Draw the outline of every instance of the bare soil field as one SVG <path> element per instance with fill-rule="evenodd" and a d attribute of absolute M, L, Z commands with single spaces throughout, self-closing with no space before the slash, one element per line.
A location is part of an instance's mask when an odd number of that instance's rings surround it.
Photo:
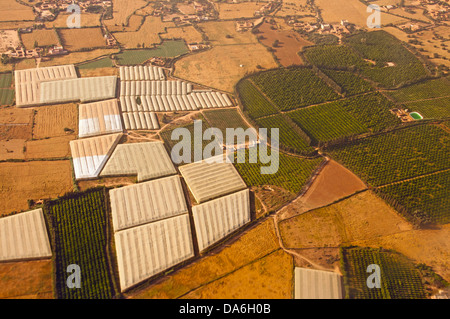
<path fill-rule="evenodd" d="M 105 25 L 107 26 L 109 31 L 120 31 L 122 27 L 122 24 L 126 24 L 128 18 L 132 13 L 138 9 L 147 5 L 147 2 L 143 0 L 116 0 L 113 4 L 113 19 L 108 20 L 104 20 Z"/>
<path fill-rule="evenodd" d="M 296 195 L 288 191 L 287 191 L 280 187 L 272 185 L 266 185 L 262 186 L 252 187 L 252 189 L 255 193 L 255 195 L 262 203 L 267 211 L 267 212 L 274 211 L 278 210 L 282 205 L 294 199 Z M 265 212 L 263 211 L 258 215 L 257 213 L 255 218 L 259 218 Z"/>
<path fill-rule="evenodd" d="M 70 151 L 69 142 L 77 138 L 74 134 L 70 135 L 38 140 L 32 140 L 26 142 L 26 148 L 25 159 L 36 159 L 59 158 L 66 158 L 70 156 Z"/>
<path fill-rule="evenodd" d="M 17 262 L 5 263 L 0 263 L 0 280 L 1 284 L 0 295 L 0 299 L 14 299 L 18 298 L 33 299 L 53 299 L 52 282 L 52 260 L 38 260 L 36 261 Z"/>
<path fill-rule="evenodd" d="M 316 209 L 294 217 L 284 220 L 279 224 L 281 235 L 286 247 L 293 248 L 336 247 L 357 240 L 369 239 L 401 232 L 411 230 L 412 226 L 399 216 L 396 211 L 370 191 L 366 191 L 358 194 L 327 207 Z"/>
<path fill-rule="evenodd" d="M 217 3 L 216 6 L 219 12 L 219 19 L 229 19 L 250 18 L 254 18 L 254 12 L 260 9 L 265 3 L 251 2 L 242 2 L 240 3 Z"/>
<path fill-rule="evenodd" d="M 192 26 L 184 26 L 186 27 L 168 28 L 167 29 L 167 33 L 161 33 L 160 35 L 162 39 L 184 39 L 187 43 L 191 43 L 202 42 L 202 35 Z"/>
<path fill-rule="evenodd" d="M 6 108 L 0 108 L 0 140 L 19 139 L 27 140 L 32 138 L 32 134 L 33 109 L 26 109 L 11 107 Z"/>
<path fill-rule="evenodd" d="M 83 12 L 80 19 L 80 23 L 82 28 L 87 27 L 100 26 L 100 20 L 101 14 L 99 14 Z M 69 14 L 65 14 L 59 13 L 57 17 L 54 21 L 46 21 L 45 24 L 47 28 L 66 28 L 68 27 L 67 22 L 68 17 L 70 16 Z"/>
<path fill-rule="evenodd" d="M 104 177 L 94 180 L 92 180 L 78 181 L 77 184 L 81 192 L 82 191 L 87 190 L 87 189 L 99 186 L 114 187 L 124 186 L 134 184 L 138 181 L 136 176 L 124 176 L 122 177 Z"/>
<path fill-rule="evenodd" d="M 204 85 L 229 92 L 233 92 L 234 85 L 248 72 L 258 71 L 257 64 L 266 69 L 278 67 L 272 56 L 265 47 L 259 44 L 241 45 L 236 45 L 224 47 L 219 46 L 203 52 L 185 57 L 176 62 L 174 75 L 178 77 Z"/>
<path fill-rule="evenodd" d="M 68 133 L 63 130 L 66 128 L 73 130 L 72 134 L 77 135 L 78 119 L 78 114 L 77 105 L 73 103 L 65 104 L 42 106 L 38 108 L 34 119 L 33 138 L 40 139 L 49 137 L 66 136 Z"/>
<path fill-rule="evenodd" d="M 66 193 L 73 189 L 71 163 L 68 159 L 63 161 L 41 161 L 19 162 L 6 162 L 0 163 L 0 215 L 4 214 L 8 214 L 14 211 L 20 211 L 28 209 L 28 199 L 38 200 L 44 198 L 53 198 Z"/>
<path fill-rule="evenodd" d="M 42 67 L 47 66 L 51 66 L 69 64 L 75 64 L 95 59 L 96 58 L 118 52 L 118 49 L 97 49 L 92 51 L 80 52 L 72 52 L 66 55 L 55 57 L 48 61 L 41 62 L 40 65 Z M 35 60 L 29 60 L 34 61 Z M 35 66 L 30 66 L 33 67 Z"/>
<path fill-rule="evenodd" d="M 241 44 L 248 44 L 257 43 L 256 36 L 249 31 L 241 32 L 236 31 L 236 21 L 213 21 L 211 22 L 203 23 L 199 25 L 202 30 L 206 33 L 212 45 L 218 45 Z"/>
<path fill-rule="evenodd" d="M 116 32 L 113 34 L 117 41 L 121 44 L 127 48 L 138 48 L 138 45 L 144 44 L 147 48 L 155 44 L 161 43 L 161 39 L 158 34 L 165 32 L 165 29 L 169 27 L 174 27 L 174 23 L 170 22 L 165 23 L 161 21 L 160 17 L 147 16 L 143 24 L 139 30 L 135 32 Z"/>
<path fill-rule="evenodd" d="M 424 263 L 431 267 L 446 280 L 450 282 L 450 223 L 435 229 L 415 230 L 374 238 L 367 240 L 362 240 L 353 242 L 354 245 L 373 247 L 381 247 L 398 251 L 418 263 Z"/>
<path fill-rule="evenodd" d="M 292 299 L 293 265 L 293 257 L 280 249 L 265 257 L 247 265 L 224 277 L 212 282 L 193 291 L 182 297 L 189 299 L 212 299 L 216 298 L 237 299 Z"/>
<path fill-rule="evenodd" d="M 340 21 L 345 19 L 352 23 L 356 24 L 357 26 L 367 28 L 367 19 L 371 13 L 367 13 L 367 6 L 366 6 L 358 0 L 338 0 L 334 1 L 324 0 L 316 0 L 315 3 L 321 10 L 321 14 L 325 22 L 330 23 L 340 23 Z M 408 20 L 381 12 L 381 24 L 386 25 L 391 23 L 395 24 L 408 22 Z"/>
<path fill-rule="evenodd" d="M 106 76 L 114 75 L 118 76 L 119 74 L 119 70 L 120 69 L 116 68 L 106 67 L 108 68 L 83 69 L 79 69 L 80 76 L 83 77 Z"/>
<path fill-rule="evenodd" d="M 107 47 L 106 41 L 103 36 L 101 28 L 74 28 L 72 29 L 59 29 L 59 33 L 64 46 L 66 50 L 73 51 L 78 51 L 83 49 L 103 47 Z"/>
<path fill-rule="evenodd" d="M 270 254 L 279 249 L 278 240 L 276 236 L 272 219 L 268 219 L 245 231 L 242 235 L 228 242 L 226 246 L 223 245 L 197 261 L 162 278 L 149 286 L 129 295 L 129 297 L 142 298 L 178 298 L 204 285 L 212 282 L 254 262 Z M 253 283 L 259 286 L 265 281 L 261 280 Z M 222 298 L 218 294 L 215 298 Z"/>
<path fill-rule="evenodd" d="M 59 41 L 57 35 L 53 29 L 49 30 L 41 29 L 43 30 L 35 30 L 31 33 L 25 33 L 21 34 L 21 38 L 24 45 L 26 49 L 30 50 L 35 47 L 35 42 L 39 46 L 45 46 L 58 45 Z"/>
<path fill-rule="evenodd" d="M 339 248 L 307 248 L 305 249 L 294 249 L 293 251 L 297 253 L 325 269 L 339 273 L 340 273 L 339 264 L 340 259 L 339 254 Z M 298 255 L 294 255 L 294 263 L 296 267 L 309 268 L 313 268 L 311 264 L 304 259 L 299 257 Z"/>
<path fill-rule="evenodd" d="M 34 21 L 35 17 L 32 8 L 21 4 L 16 1 L 8 0 L 0 0 L 0 21 L 23 21 L 30 20 Z"/>
<path fill-rule="evenodd" d="M 23 139 L 11 139 L 9 140 L 0 140 L 0 161 L 2 160 L 17 159 L 24 159 L 24 154 L 25 140 Z"/>
<path fill-rule="evenodd" d="M 292 31 L 272 30 L 273 25 L 268 23 L 264 23 L 258 28 L 262 33 L 257 35 L 264 37 L 260 39 L 261 43 L 268 47 L 274 48 L 274 53 L 277 58 L 283 66 L 299 65 L 303 64 L 301 57 L 297 54 L 302 48 L 309 45 L 313 45 L 313 43 L 306 40 L 300 37 L 296 32 Z M 280 43 L 275 47 L 272 46 L 276 40 Z"/>

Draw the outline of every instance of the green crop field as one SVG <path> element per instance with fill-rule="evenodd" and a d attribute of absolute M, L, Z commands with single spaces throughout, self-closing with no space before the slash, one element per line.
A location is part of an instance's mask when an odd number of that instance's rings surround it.
<path fill-rule="evenodd" d="M 367 128 L 356 119 L 342 107 L 343 102 L 339 101 L 328 103 L 300 109 L 289 113 L 289 117 L 298 125 L 316 142 L 324 142 L 345 136 L 356 135 L 367 132 Z"/>
<path fill-rule="evenodd" d="M 261 174 L 260 170 L 261 166 L 269 166 L 270 164 L 262 164 L 258 158 L 258 163 L 249 163 L 249 152 L 247 149 L 244 159 L 238 155 L 236 157 L 235 166 L 242 177 L 248 186 L 273 185 L 278 186 L 293 193 L 299 193 L 303 187 L 311 176 L 315 169 L 317 169 L 324 158 L 307 159 L 286 155 L 280 152 L 279 155 L 279 163 L 278 170 L 273 174 Z M 242 163 L 237 162 L 242 160 Z"/>
<path fill-rule="evenodd" d="M 368 82 L 356 75 L 347 71 L 323 70 L 321 70 L 342 88 L 344 93 L 348 96 L 368 92 L 373 90 L 373 88 Z"/>
<path fill-rule="evenodd" d="M 337 99 L 340 96 L 310 69 L 306 68 L 290 68 L 288 69 L 279 69 L 260 73 L 255 75 L 250 78 L 280 110 L 284 111 Z"/>
<path fill-rule="evenodd" d="M 47 203 L 44 210 L 50 221 L 54 242 L 54 268 L 56 272 L 55 283 L 58 298 L 67 299 L 97 299 L 112 298 L 115 294 L 115 288 L 110 274 L 111 266 L 108 256 L 111 256 L 109 239 L 109 216 L 107 206 L 107 196 L 106 189 L 101 189 L 92 189 L 82 193 L 69 194 L 62 198 Z M 75 264 L 81 267 L 81 289 L 69 289 L 66 283 L 68 277 L 67 268 L 70 264 Z"/>
<path fill-rule="evenodd" d="M 351 49 L 345 46 L 341 45 L 322 45 L 308 48 L 305 52 L 305 56 L 309 62 L 319 67 L 331 68 L 356 67 L 360 68 L 368 65 L 368 63 L 366 62 Z"/>
<path fill-rule="evenodd" d="M 356 247 L 348 248 L 341 248 L 341 254 L 343 265 L 344 282 L 346 290 L 346 298 L 355 299 L 422 299 L 426 297 L 425 290 L 420 272 L 411 261 L 402 255 L 394 252 L 381 249 Z M 369 288 L 367 284 L 367 280 L 371 273 L 367 271 L 368 266 L 372 264 L 380 266 L 380 288 Z"/>
<path fill-rule="evenodd" d="M 450 81 L 446 78 L 435 79 L 426 81 L 396 90 L 387 92 L 388 94 L 398 102 L 405 102 L 428 99 L 440 97 L 446 97 L 450 96 Z"/>
<path fill-rule="evenodd" d="M 215 110 L 206 110 L 202 112 L 211 127 L 217 128 L 221 130 L 224 137 L 226 136 L 226 128 L 243 128 L 244 130 L 248 128 L 248 126 L 236 109 L 219 109 Z"/>
<path fill-rule="evenodd" d="M 90 69 L 101 68 L 114 67 L 114 65 L 111 59 L 107 57 L 98 60 L 78 65 L 78 68 L 81 69 Z"/>
<path fill-rule="evenodd" d="M 315 150 L 310 146 L 308 141 L 301 135 L 301 132 L 297 132 L 298 128 L 296 128 L 294 123 L 289 123 L 287 119 L 281 114 L 278 115 L 262 118 L 255 120 L 260 128 L 267 128 L 267 132 L 270 138 L 272 138 L 271 132 L 271 128 L 278 128 L 279 132 L 278 137 L 280 145 L 290 151 L 305 154 L 309 154 Z"/>
<path fill-rule="evenodd" d="M 244 111 L 248 113 L 251 118 L 255 119 L 259 117 L 270 115 L 277 113 L 278 111 L 261 93 L 254 85 L 252 82 L 247 79 L 239 81 L 236 87 L 237 92 L 243 106 Z"/>
<path fill-rule="evenodd" d="M 410 111 L 416 111 L 420 113 L 425 119 L 441 119 L 450 117 L 450 97 L 444 97 L 442 98 L 437 98 L 429 100 L 418 101 L 414 102 L 405 103 L 404 106 L 406 108 Z"/>
<path fill-rule="evenodd" d="M 441 128 L 434 125 L 419 125 L 413 127 L 378 135 L 360 140 L 347 145 L 337 146 L 329 150 L 329 154 L 334 158 L 350 169 L 372 186 L 379 186 L 406 179 L 446 169 L 450 167 L 450 135 Z"/>
<path fill-rule="evenodd" d="M 14 89 L 0 89 L 0 105 L 12 105 L 12 104 L 14 100 L 15 93 Z"/>
<path fill-rule="evenodd" d="M 0 73 L 0 89 L 9 88 L 11 87 L 12 83 L 12 73 Z"/>
<path fill-rule="evenodd" d="M 445 224 L 450 222 L 450 171 L 445 171 L 437 174 L 421 177 L 413 180 L 386 186 L 377 190 L 389 198 L 387 200 L 391 198 L 407 209 L 408 213 L 414 216 L 414 212 L 423 212 L 433 223 Z"/>
<path fill-rule="evenodd" d="M 117 54 L 118 62 L 121 65 L 135 65 L 143 63 L 147 60 L 153 57 L 175 57 L 187 53 L 189 51 L 184 41 L 164 41 L 162 44 L 153 49 L 148 49 L 126 50 L 122 53 Z"/>

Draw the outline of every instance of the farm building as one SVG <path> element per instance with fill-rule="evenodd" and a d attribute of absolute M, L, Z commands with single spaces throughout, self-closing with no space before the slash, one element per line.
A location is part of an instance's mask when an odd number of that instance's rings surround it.
<path fill-rule="evenodd" d="M 101 76 L 99 77 L 91 77 L 45 82 L 41 83 L 40 92 L 40 102 L 48 104 L 69 102 L 74 101 L 88 102 L 115 98 L 117 78 L 116 76 Z"/>
<path fill-rule="evenodd" d="M 217 163 L 213 162 L 209 159 L 178 167 L 189 188 L 198 203 L 199 203 L 238 191 L 245 189 L 246 185 L 232 163 L 222 162 Z"/>
<path fill-rule="evenodd" d="M 74 65 L 61 65 L 63 66 L 58 66 L 18 70 L 14 71 L 16 96 L 16 106 L 25 106 L 38 105 L 43 103 L 41 100 L 41 84 L 46 82 L 73 79 L 77 79 L 77 74 Z"/>
<path fill-rule="evenodd" d="M 70 141 L 70 146 L 74 168 L 75 178 L 80 179 L 97 178 L 109 157 L 120 140 L 123 134 L 119 133 L 120 134 L 113 134 L 82 139 Z"/>
<path fill-rule="evenodd" d="M 191 235 L 191 231 L 188 214 L 184 214 L 176 217 L 169 218 L 114 233 L 120 281 L 121 292 L 144 280 L 186 260 L 194 256 L 193 244 Z"/>
<path fill-rule="evenodd" d="M 156 141 L 158 142 L 152 142 L 125 144 L 118 145 L 111 156 L 100 175 L 101 176 L 137 175 L 138 182 L 170 175 L 176 174 L 176 170 L 162 142 Z"/>
<path fill-rule="evenodd" d="M 93 136 L 106 134 L 123 132 L 123 130 L 117 98 L 103 101 L 86 104 L 79 104 L 79 136 L 80 138 Z"/>
<path fill-rule="evenodd" d="M 153 112 L 122 112 L 125 128 L 128 130 L 157 130 L 160 128 L 156 114 Z"/>
<path fill-rule="evenodd" d="M 250 203 L 249 190 L 247 189 L 242 191 L 200 204 L 192 207 L 193 215 L 199 248 L 200 252 L 244 225 L 250 221 Z"/>
<path fill-rule="evenodd" d="M 136 81 L 153 80 L 151 81 L 158 80 L 165 80 L 165 76 L 164 73 L 163 68 L 158 67 L 154 66 L 123 66 L 119 68 L 120 76 L 121 81 Z"/>
<path fill-rule="evenodd" d="M 147 182 L 135 184 L 128 186 L 110 190 L 112 218 L 114 230 L 117 231 L 136 226 L 187 213 L 188 211 L 181 183 L 179 176 L 170 176 L 172 177 L 163 178 Z"/>
<path fill-rule="evenodd" d="M 343 297 L 341 278 L 339 274 L 331 272 L 297 267 L 295 269 L 295 299 L 342 299 Z"/>
<path fill-rule="evenodd" d="M 44 258 L 51 257 L 52 254 L 46 227 L 42 209 L 34 210 L 2 218 L 0 218 L 0 261 L 5 261 L 25 259 Z"/>

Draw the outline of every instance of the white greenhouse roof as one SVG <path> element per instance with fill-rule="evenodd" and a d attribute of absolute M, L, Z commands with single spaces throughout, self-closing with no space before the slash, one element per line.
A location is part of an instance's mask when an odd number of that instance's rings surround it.
<path fill-rule="evenodd" d="M 93 136 L 106 134 L 123 132 L 123 130 L 117 98 L 103 101 L 86 104 L 79 104 L 79 136 L 80 138 Z"/>
<path fill-rule="evenodd" d="M 342 299 L 343 297 L 341 278 L 339 274 L 333 272 L 295 267 L 295 299 Z"/>
<path fill-rule="evenodd" d="M 165 76 L 164 73 L 163 68 L 155 66 L 121 66 L 119 70 L 120 74 L 120 79 L 123 81 L 130 81 L 149 80 L 153 81 L 158 80 L 165 80 Z"/>
<path fill-rule="evenodd" d="M 188 210 L 181 183 L 179 176 L 170 176 L 172 177 L 163 178 L 147 182 L 135 184 L 110 190 L 111 207 L 114 230 L 117 231 L 136 226 L 187 213 Z"/>
<path fill-rule="evenodd" d="M 204 250 L 208 247 L 217 242 L 250 221 L 250 205 L 249 190 L 247 189 L 242 191 L 197 205 L 192 207 L 193 215 L 199 248 L 200 252 Z"/>
<path fill-rule="evenodd" d="M 115 233 L 115 243 L 117 255 L 121 292 L 150 277 L 166 270 L 194 256 L 194 252 L 188 213 L 175 217 L 166 219 L 121 231 Z"/>
<path fill-rule="evenodd" d="M 157 130 L 160 128 L 156 114 L 153 112 L 123 112 L 123 118 L 126 130 Z"/>
<path fill-rule="evenodd" d="M 138 182 L 161 177 L 176 174 L 176 170 L 162 142 L 159 141 L 155 142 L 151 142 L 122 144 L 118 145 L 111 156 L 100 175 L 101 176 L 137 175 Z"/>
<path fill-rule="evenodd" d="M 42 209 L 34 210 L 2 218 L 0 218 L 0 261 L 5 261 L 26 259 L 43 258 L 51 257 L 52 254 L 46 227 Z"/>

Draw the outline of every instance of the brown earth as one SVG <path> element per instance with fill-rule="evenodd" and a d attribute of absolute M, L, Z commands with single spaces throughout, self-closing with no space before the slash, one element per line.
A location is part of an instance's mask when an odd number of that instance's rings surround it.
<path fill-rule="evenodd" d="M 302 65 L 303 63 L 301 57 L 297 54 L 302 48 L 306 46 L 313 45 L 313 43 L 306 40 L 300 37 L 296 32 L 287 30 L 272 30 L 271 27 L 276 27 L 271 24 L 265 22 L 257 28 L 262 32 L 257 34 L 258 37 L 263 36 L 260 40 L 265 46 L 273 48 L 275 55 L 281 64 L 286 67 L 293 65 Z M 272 47 L 275 40 L 279 41 L 278 47 Z"/>
<path fill-rule="evenodd" d="M 82 49 L 88 48 L 107 47 L 106 41 L 103 36 L 101 28 L 97 28 L 83 28 L 61 29 L 58 31 L 64 46 L 64 48 L 70 51 L 78 51 Z"/>
<path fill-rule="evenodd" d="M 83 77 L 106 76 L 117 75 L 119 75 L 119 73 L 118 68 L 111 67 L 107 67 L 105 68 L 83 69 L 79 69 L 80 76 Z"/>
<path fill-rule="evenodd" d="M 70 160 L 64 160 L 62 161 L 42 161 L 20 162 L 8 162 L 0 163 L 0 215 L 4 214 L 8 214 L 14 211 L 20 211 L 28 209 L 28 199 L 38 200 L 45 198 L 53 198 L 73 190 L 72 175 L 72 170 Z"/>
<path fill-rule="evenodd" d="M 0 263 L 0 299 L 5 299 L 9 298 L 16 299 L 22 298 L 27 299 L 53 299 L 52 282 L 52 260 L 38 260 L 36 261 L 16 262 L 4 263 Z"/>
<path fill-rule="evenodd" d="M 274 211 L 278 210 L 281 206 L 295 198 L 295 194 L 291 193 L 292 192 L 287 191 L 280 187 L 272 185 L 266 185 L 262 186 L 258 186 L 251 189 L 255 192 L 255 195 L 262 203 L 265 209 L 261 213 L 256 215 L 256 218 L 259 218 L 263 214 L 267 212 Z"/>
<path fill-rule="evenodd" d="M 23 139 L 13 139 L 9 140 L 0 140 L 0 160 L 17 159 L 24 159 L 24 152 L 25 140 Z"/>
<path fill-rule="evenodd" d="M 31 135 L 33 115 L 33 110 L 13 107 L 0 108 L 0 140 L 17 139 L 31 139 Z"/>
<path fill-rule="evenodd" d="M 81 192 L 91 188 L 99 186 L 113 187 L 124 186 L 128 185 L 135 184 L 137 180 L 137 176 L 124 176 L 122 177 L 105 177 L 94 180 L 92 180 L 78 181 L 77 184 Z"/>
<path fill-rule="evenodd" d="M 77 138 L 74 134 L 70 135 L 38 140 L 32 140 L 26 142 L 26 150 L 25 159 L 31 159 L 65 158 L 70 156 L 70 149 L 69 142 Z"/>
<path fill-rule="evenodd" d="M 78 114 L 77 105 L 73 103 L 69 104 L 51 105 L 38 107 L 37 112 L 35 116 L 33 132 L 33 138 L 40 139 L 50 137 L 66 136 L 67 134 L 63 129 L 68 128 L 74 131 L 73 134 L 77 134 L 78 120 Z"/>

